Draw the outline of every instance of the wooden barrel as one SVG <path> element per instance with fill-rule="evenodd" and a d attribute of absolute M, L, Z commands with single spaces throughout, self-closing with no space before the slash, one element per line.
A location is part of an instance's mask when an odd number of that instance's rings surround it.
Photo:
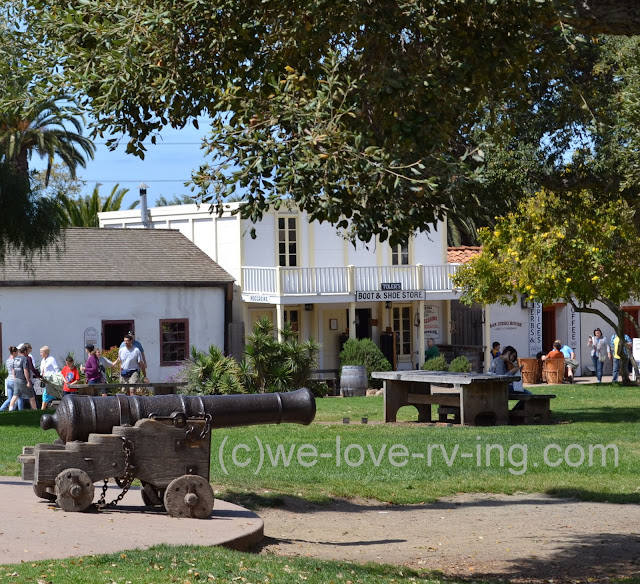
<path fill-rule="evenodd" d="M 537 384 L 542 382 L 542 361 L 535 358 L 520 358 L 518 360 L 519 364 L 523 366 L 522 373 L 521 371 L 522 382 L 526 384 Z"/>
<path fill-rule="evenodd" d="M 368 385 L 367 371 L 365 366 L 343 366 L 341 371 L 340 386 L 340 395 L 343 397 L 350 397 L 365 396 Z"/>

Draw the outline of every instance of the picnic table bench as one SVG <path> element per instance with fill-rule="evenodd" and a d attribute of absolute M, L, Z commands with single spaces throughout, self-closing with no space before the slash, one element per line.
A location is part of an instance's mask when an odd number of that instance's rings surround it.
<path fill-rule="evenodd" d="M 418 409 L 418 422 L 431 422 L 431 404 L 437 404 L 442 408 L 440 415 L 451 413 L 457 414 L 457 421 L 463 425 L 507 425 L 510 419 L 508 404 L 508 384 L 520 378 L 515 376 L 468 373 L 458 373 L 410 370 L 412 371 L 373 372 L 371 377 L 384 380 L 384 422 L 395 422 L 398 410 L 405 405 L 411 405 Z"/>
<path fill-rule="evenodd" d="M 333 395 L 337 395 L 338 374 L 338 370 L 332 369 L 317 369 L 312 371 L 309 377 L 310 380 L 320 382 L 325 384 L 329 388 L 331 388 Z"/>
<path fill-rule="evenodd" d="M 394 372 L 373 372 L 371 377 L 384 380 L 384 422 L 396 422 L 398 409 L 406 405 L 411 405 L 418 409 L 418 422 L 431 422 L 431 404 L 438 405 L 438 420 L 444 422 L 450 420 L 449 416 L 453 416 L 453 422 L 463 425 L 546 424 L 551 423 L 550 400 L 557 396 L 550 394 L 527 394 L 508 391 L 509 384 L 519 378 L 515 376 L 467 373 L 456 373 L 425 371 L 396 371 Z M 509 401 L 515 401 L 519 403 L 509 411 Z"/>
<path fill-rule="evenodd" d="M 509 415 L 511 424 L 551 424 L 551 419 L 550 400 L 557 396 L 553 394 L 525 394 L 517 392 L 509 393 L 508 400 L 518 400 L 520 406 L 511 409 Z"/>
<path fill-rule="evenodd" d="M 83 395 L 98 396 L 102 394 L 104 389 L 111 393 L 128 393 L 129 389 L 135 388 L 137 393 L 138 388 L 141 388 L 153 395 L 161 395 L 174 394 L 178 392 L 178 388 L 186 385 L 186 382 L 154 382 L 125 384 L 117 382 L 115 383 L 82 384 L 75 384 L 78 394 Z"/>

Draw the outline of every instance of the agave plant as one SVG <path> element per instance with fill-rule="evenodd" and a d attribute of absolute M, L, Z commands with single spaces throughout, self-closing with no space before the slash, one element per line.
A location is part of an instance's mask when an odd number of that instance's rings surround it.
<path fill-rule="evenodd" d="M 245 393 L 246 390 L 242 382 L 242 374 L 239 364 L 231 357 L 226 357 L 218 347 L 210 345 L 207 352 L 199 351 L 194 345 L 190 349 L 190 356 L 184 366 L 184 373 L 187 384 L 185 393 L 210 395 L 215 394 L 230 394 Z"/>

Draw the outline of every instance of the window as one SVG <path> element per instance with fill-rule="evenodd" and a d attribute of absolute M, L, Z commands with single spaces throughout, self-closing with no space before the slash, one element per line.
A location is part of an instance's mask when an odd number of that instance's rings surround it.
<path fill-rule="evenodd" d="M 398 333 L 396 340 L 396 354 L 400 357 L 411 356 L 411 336 L 412 332 L 411 325 L 411 308 L 408 306 L 401 306 L 397 307 L 393 306 L 393 330 Z"/>
<path fill-rule="evenodd" d="M 392 265 L 409 265 L 409 260 L 408 243 L 399 244 L 391 248 L 392 254 Z"/>
<path fill-rule="evenodd" d="M 291 329 L 295 332 L 299 341 L 299 320 L 300 310 L 284 310 L 284 320 L 285 324 L 288 323 L 291 325 Z"/>
<path fill-rule="evenodd" d="M 298 265 L 297 256 L 297 218 L 289 216 L 278 217 L 278 265 L 282 267 L 295 267 Z"/>
<path fill-rule="evenodd" d="M 188 319 L 164 319 L 160 321 L 160 366 L 175 365 L 186 359 L 189 353 L 189 332 Z"/>

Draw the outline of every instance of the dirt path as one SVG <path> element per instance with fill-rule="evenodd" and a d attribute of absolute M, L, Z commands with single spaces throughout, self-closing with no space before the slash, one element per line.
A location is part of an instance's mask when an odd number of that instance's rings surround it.
<path fill-rule="evenodd" d="M 265 539 L 257 552 L 364 562 L 381 562 L 440 571 L 450 576 L 500 578 L 534 582 L 585 581 L 640 573 L 640 506 L 582 502 L 570 499 L 558 499 L 539 494 L 499 495 L 473 494 L 446 498 L 434 504 L 415 506 L 392 506 L 376 502 L 339 500 L 327 508 L 287 497 L 284 507 L 258 510 L 265 523 Z"/>

